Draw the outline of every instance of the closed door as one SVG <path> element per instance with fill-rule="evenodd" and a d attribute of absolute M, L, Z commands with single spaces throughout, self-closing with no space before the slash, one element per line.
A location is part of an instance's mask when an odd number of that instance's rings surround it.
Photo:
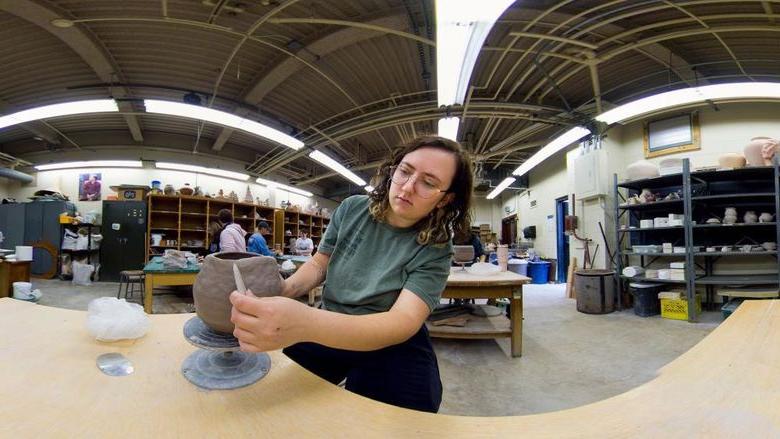
<path fill-rule="evenodd" d="M 101 278 L 108 281 L 117 281 L 121 270 L 140 270 L 143 266 L 145 246 L 146 220 L 146 206 L 144 202 L 132 201 L 103 201 L 103 242 L 101 252 L 101 261 L 102 265 Z"/>

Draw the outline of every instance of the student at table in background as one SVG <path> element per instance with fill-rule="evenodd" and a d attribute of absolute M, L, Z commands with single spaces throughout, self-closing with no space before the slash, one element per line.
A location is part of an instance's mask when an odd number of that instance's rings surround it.
<path fill-rule="evenodd" d="M 254 234 L 252 234 L 248 241 L 247 251 L 267 256 L 275 256 L 275 253 L 268 248 L 266 238 L 262 235 L 270 233 L 270 228 L 267 222 L 263 221 L 260 221 L 257 226 Z"/>
<path fill-rule="evenodd" d="M 375 190 L 369 194 L 349 197 L 336 210 L 315 255 L 285 281 L 283 296 L 262 298 L 231 293 L 233 331 L 243 351 L 258 352 L 283 348 L 286 355 L 308 370 L 333 383 L 346 380 L 346 389 L 369 398 L 402 407 L 432 412 L 439 411 L 442 389 L 437 361 L 425 324 L 426 319 L 439 302 L 449 276 L 453 233 L 468 232 L 473 178 L 470 160 L 458 143 L 439 137 L 420 137 L 397 149 L 393 156 L 379 167 L 372 181 Z M 291 299 L 305 294 L 325 281 L 322 308 L 316 309 Z"/>
<path fill-rule="evenodd" d="M 301 231 L 300 236 L 297 240 L 295 244 L 296 255 L 309 256 L 313 253 L 314 247 L 312 239 L 308 237 L 306 232 Z"/>
<path fill-rule="evenodd" d="M 478 235 L 472 232 L 468 232 L 464 237 L 455 237 L 453 241 L 455 245 L 471 245 L 474 249 L 474 258 L 472 262 L 468 264 L 479 262 L 484 262 L 485 257 L 485 253 L 481 242 Z M 460 265 L 453 261 L 453 265 L 458 266 Z"/>
<path fill-rule="evenodd" d="M 241 227 L 241 226 L 233 222 L 233 216 L 229 209 L 223 209 L 218 212 L 218 220 L 223 226 L 223 228 L 219 235 L 219 246 L 220 252 L 246 252 L 246 242 L 245 237 L 246 233 Z"/>

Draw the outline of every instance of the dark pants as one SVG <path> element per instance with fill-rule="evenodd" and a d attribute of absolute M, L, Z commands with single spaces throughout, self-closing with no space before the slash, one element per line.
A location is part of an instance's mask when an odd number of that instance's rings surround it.
<path fill-rule="evenodd" d="M 374 351 L 361 352 L 336 349 L 313 343 L 299 343 L 282 350 L 285 354 L 307 370 L 336 385 L 346 378 L 346 389 L 363 396 L 382 402 L 401 407 L 428 412 L 437 412 L 441 403 L 442 389 L 437 360 L 426 329 L 424 325 L 418 332 L 405 342 Z"/>

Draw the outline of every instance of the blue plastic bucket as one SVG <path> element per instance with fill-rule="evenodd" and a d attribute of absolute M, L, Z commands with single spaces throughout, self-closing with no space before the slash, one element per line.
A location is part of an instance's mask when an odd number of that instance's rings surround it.
<path fill-rule="evenodd" d="M 529 262 L 527 272 L 529 277 L 531 277 L 533 284 L 544 284 L 548 283 L 549 277 L 549 272 L 550 262 L 542 261 L 537 262 Z"/>

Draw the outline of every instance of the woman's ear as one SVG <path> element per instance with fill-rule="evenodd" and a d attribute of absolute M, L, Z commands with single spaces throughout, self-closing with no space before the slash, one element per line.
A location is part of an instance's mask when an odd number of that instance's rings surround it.
<path fill-rule="evenodd" d="M 445 206 L 451 202 L 454 198 L 454 193 L 447 193 L 442 199 L 436 206 L 437 208 L 441 208 Z"/>

